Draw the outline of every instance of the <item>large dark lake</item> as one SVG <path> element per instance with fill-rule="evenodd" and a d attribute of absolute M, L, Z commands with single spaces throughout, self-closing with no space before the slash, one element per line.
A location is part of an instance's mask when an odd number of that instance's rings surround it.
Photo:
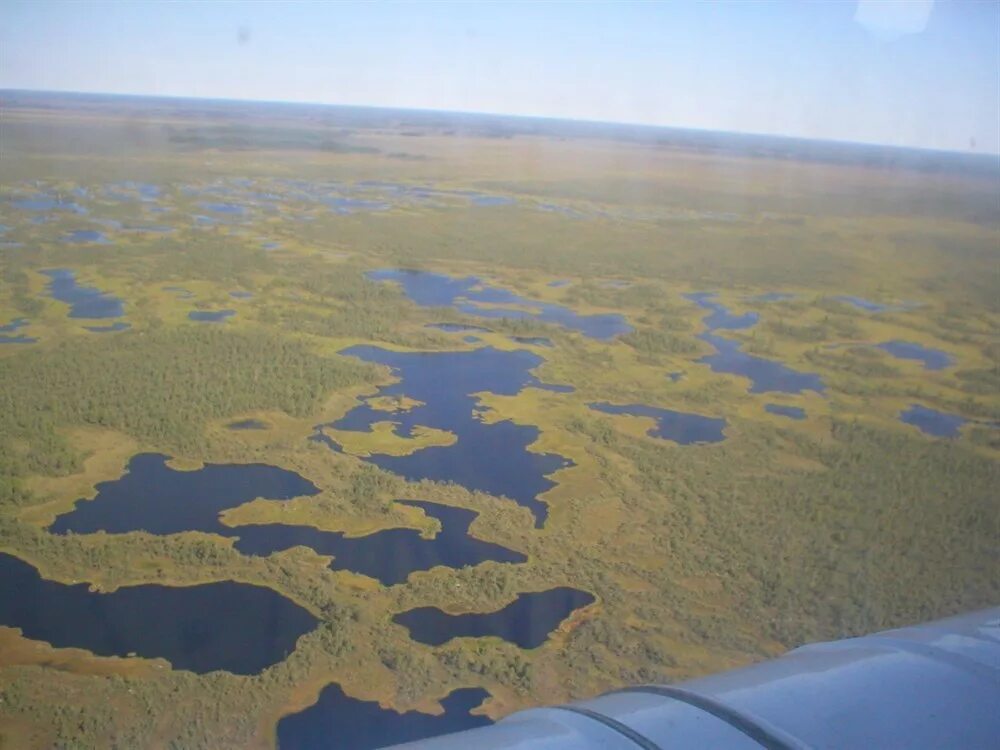
<path fill-rule="evenodd" d="M 477 727 L 493 723 L 488 717 L 468 713 L 481 704 L 490 694 L 480 688 L 465 688 L 456 690 L 440 701 L 445 712 L 437 716 L 414 711 L 399 713 L 391 709 L 384 709 L 375 701 L 364 701 L 347 696 L 338 684 L 332 683 L 323 689 L 316 704 L 298 713 L 285 717 L 279 721 L 277 729 L 279 750 L 316 750 L 320 748 L 341 748 L 345 750 L 370 750 Z"/>
<path fill-rule="evenodd" d="M 532 649 L 542 645 L 556 627 L 575 610 L 591 604 L 595 599 L 590 593 L 567 587 L 561 587 L 546 591 L 520 594 L 515 601 L 498 611 L 486 613 L 449 614 L 436 607 L 422 607 L 402 612 L 394 617 L 393 621 L 406 627 L 413 639 L 434 646 L 438 646 L 458 637 L 498 637 L 526 649 Z"/>
<path fill-rule="evenodd" d="M 185 587 L 150 585 L 123 587 L 111 593 L 93 593 L 86 582 L 69 585 L 42 579 L 34 567 L 8 554 L 0 553 L 0 624 L 21 629 L 25 637 L 46 642 L 58 648 L 81 648 L 102 656 L 136 656 L 167 659 L 175 668 L 201 673 L 224 670 L 238 674 L 254 674 L 284 659 L 294 648 L 299 637 L 313 629 L 317 621 L 308 611 L 270 589 L 230 581 Z"/>
<path fill-rule="evenodd" d="M 477 514 L 473 511 L 417 500 L 397 501 L 420 509 L 440 522 L 442 530 L 429 540 L 413 529 L 390 529 L 359 537 L 347 537 L 343 534 L 300 525 L 262 524 L 231 527 L 220 522 L 219 513 L 259 497 L 276 500 L 317 494 L 317 487 L 294 472 L 263 464 L 220 465 L 212 463 L 194 471 L 178 471 L 166 465 L 166 455 L 141 453 L 133 458 L 125 475 L 117 480 L 98 484 L 95 499 L 78 501 L 73 510 L 56 518 L 50 529 L 54 534 L 145 531 L 159 536 L 195 530 L 235 538 L 234 548 L 245 554 L 263 556 L 298 546 L 308 547 L 323 555 L 334 555 L 331 569 L 351 571 L 372 577 L 387 585 L 404 582 L 411 572 L 442 566 L 457 568 L 489 561 L 520 563 L 527 559 L 522 553 L 469 536 L 468 529 Z"/>
<path fill-rule="evenodd" d="M 407 296 L 420 306 L 452 307 L 468 315 L 487 318 L 504 318 L 531 319 L 578 331 L 591 338 L 606 340 L 633 330 L 624 317 L 618 314 L 581 315 L 564 306 L 528 299 L 502 288 L 489 286 L 475 276 L 459 278 L 423 271 L 391 269 L 369 272 L 368 277 L 377 281 L 392 281 L 400 284 Z M 514 305 L 530 309 L 510 309 L 504 305 Z"/>
<path fill-rule="evenodd" d="M 527 386 L 564 391 L 569 387 L 542 384 L 530 371 L 542 363 L 542 358 L 528 351 L 502 351 L 488 347 L 467 351 L 443 352 L 395 352 L 371 346 L 355 346 L 341 352 L 365 361 L 389 366 L 401 381 L 379 389 L 377 396 L 406 396 L 424 403 L 408 411 L 389 414 L 363 402 L 338 421 L 318 427 L 314 438 L 339 451 L 339 445 L 322 430 L 328 426 L 337 430 L 369 431 L 375 422 L 394 421 L 399 435 L 409 436 L 415 427 L 421 425 L 455 433 L 458 439 L 454 445 L 427 447 L 405 456 L 374 454 L 363 459 L 412 480 L 426 479 L 459 484 L 467 488 L 509 498 L 532 510 L 539 528 L 544 522 L 548 509 L 538 496 L 556 484 L 547 476 L 572 463 L 559 455 L 534 453 L 526 449 L 538 438 L 539 429 L 506 421 L 486 425 L 478 415 L 475 393 L 486 392 L 512 396 Z"/>
<path fill-rule="evenodd" d="M 714 300 L 715 293 L 701 292 L 684 296 L 710 312 L 704 319 L 706 331 L 697 336 L 717 350 L 712 354 L 698 360 L 709 365 L 713 371 L 747 377 L 751 382 L 750 393 L 773 392 L 798 393 L 808 390 L 822 392 L 825 387 L 819 374 L 799 372 L 777 361 L 758 357 L 743 352 L 739 342 L 716 334 L 718 330 L 740 330 L 750 328 L 758 322 L 758 314 L 751 312 L 741 315 L 733 315 L 722 305 Z"/>

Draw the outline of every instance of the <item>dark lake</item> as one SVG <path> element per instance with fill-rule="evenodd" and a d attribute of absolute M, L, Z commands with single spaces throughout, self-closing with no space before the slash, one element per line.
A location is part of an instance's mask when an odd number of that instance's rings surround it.
<path fill-rule="evenodd" d="M 201 673 L 222 670 L 245 675 L 254 674 L 284 659 L 294 648 L 299 637 L 313 629 L 318 622 L 308 611 L 268 588 L 228 581 L 187 587 L 148 585 L 122 587 L 111 593 L 91 593 L 88 582 L 70 585 L 42 579 L 34 567 L 6 553 L 0 553 L 0 624 L 21 629 L 26 638 L 46 642 L 58 648 L 81 648 L 101 656 L 126 656 L 133 654 L 147 658 L 165 657 L 175 668 Z"/>
<path fill-rule="evenodd" d="M 234 316 L 237 311 L 230 309 L 216 311 L 202 310 L 192 311 L 188 313 L 188 318 L 193 321 L 214 323 L 223 322 L 230 317 Z"/>
<path fill-rule="evenodd" d="M 943 351 L 926 347 L 917 343 L 895 340 L 877 344 L 876 347 L 899 359 L 905 359 L 921 361 L 927 370 L 940 370 L 948 367 L 953 364 L 954 358 L 949 354 Z"/>
<path fill-rule="evenodd" d="M 727 423 L 724 418 L 714 418 L 692 413 L 687 413 L 639 404 L 616 405 L 608 403 L 589 403 L 589 408 L 605 413 L 649 417 L 656 420 L 657 425 L 646 432 L 650 436 L 675 442 L 683 445 L 701 443 L 713 443 L 722 441 L 724 437 L 723 431 Z"/>
<path fill-rule="evenodd" d="M 228 526 L 220 523 L 219 513 L 257 498 L 281 500 L 318 494 L 318 488 L 294 472 L 263 464 L 208 464 L 194 471 L 181 471 L 170 468 L 162 454 L 139 454 L 130 461 L 127 472 L 119 479 L 98 484 L 95 499 L 78 501 L 73 510 L 57 517 L 49 529 L 54 534 L 145 531 L 159 536 L 194 530 L 238 539 L 233 546 L 243 554 L 263 556 L 298 546 L 308 547 L 323 555 L 335 555 L 331 570 L 348 570 L 372 577 L 389 586 L 404 581 L 412 572 L 442 565 L 456 568 L 488 561 L 519 563 L 526 561 L 524 554 L 469 536 L 468 528 L 477 515 L 474 511 L 418 500 L 396 501 L 420 509 L 440 522 L 441 530 L 431 539 L 423 539 L 415 529 L 389 529 L 361 537 L 345 537 L 342 533 L 321 530 L 310 526 L 271 524 Z"/>
<path fill-rule="evenodd" d="M 498 545 L 476 539 L 468 534 L 469 526 L 477 515 L 474 511 L 423 501 L 398 499 L 399 503 L 420 508 L 429 516 L 440 521 L 441 529 L 433 539 L 425 539 L 414 529 L 389 529 L 361 537 L 345 537 L 342 533 L 325 531 L 308 526 L 276 525 L 243 525 L 230 530 L 230 535 L 239 535 L 235 547 L 245 554 L 264 555 L 301 545 L 313 549 L 319 554 L 336 556 L 330 566 L 334 570 L 347 570 L 376 578 L 386 586 L 404 582 L 412 572 L 430 569 L 437 566 L 456 568 L 475 565 L 488 560 L 511 563 L 523 563 L 527 559 L 525 555 Z"/>
<path fill-rule="evenodd" d="M 385 269 L 371 272 L 367 276 L 376 281 L 389 281 L 399 283 L 408 297 L 420 306 L 452 307 L 468 315 L 489 318 L 531 319 L 578 331 L 591 338 L 606 340 L 633 330 L 624 317 L 618 314 L 581 315 L 561 305 L 527 299 L 505 289 L 489 286 L 474 276 L 459 278 L 424 271 Z M 527 310 L 508 309 L 499 305 L 516 305 L 531 308 Z"/>
<path fill-rule="evenodd" d="M 954 438 L 959 436 L 961 428 L 968 420 L 962 416 L 939 411 L 913 403 L 910 408 L 900 414 L 900 419 L 905 423 L 915 426 L 926 434 L 938 437 Z"/>
<path fill-rule="evenodd" d="M 320 748 L 342 748 L 346 750 L 371 750 L 486 725 L 493 722 L 487 717 L 468 713 L 489 698 L 489 693 L 481 688 L 463 688 L 454 691 L 440 701 L 445 712 L 436 716 L 415 711 L 399 713 L 391 709 L 384 709 L 375 701 L 364 701 L 347 696 L 337 683 L 332 683 L 321 691 L 317 703 L 296 714 L 283 717 L 277 725 L 278 750 L 316 750 Z"/>
<path fill-rule="evenodd" d="M 595 599 L 590 593 L 567 587 L 559 587 L 548 591 L 520 594 L 516 600 L 502 609 L 491 613 L 449 614 L 435 607 L 422 607 L 406 611 L 394 616 L 393 621 L 406 627 L 414 640 L 437 647 L 457 637 L 498 637 L 526 649 L 532 649 L 542 645 L 563 620 L 575 610 L 591 604 Z"/>
<path fill-rule="evenodd" d="M 765 411 L 774 414 L 797 420 L 804 420 L 807 414 L 803 408 L 794 406 L 769 403 L 765 405 Z"/>
<path fill-rule="evenodd" d="M 397 423 L 396 433 L 407 437 L 418 424 L 454 433 L 458 439 L 452 446 L 431 446 L 404 456 L 374 454 L 363 459 L 411 480 L 427 479 L 444 482 L 454 482 L 470 489 L 507 497 L 532 510 L 539 528 L 547 517 L 547 506 L 537 497 L 556 484 L 546 476 L 572 463 L 559 455 L 529 452 L 527 448 L 540 434 L 536 427 L 505 421 L 487 425 L 477 416 L 475 393 L 486 392 L 512 396 L 527 386 L 563 391 L 569 387 L 543 384 L 530 372 L 544 361 L 538 355 L 524 350 L 501 351 L 488 346 L 471 351 L 439 352 L 395 352 L 371 346 L 354 346 L 341 353 L 389 367 L 401 381 L 378 389 L 377 396 L 406 396 L 424 403 L 406 412 L 387 414 L 363 401 L 341 419 L 328 425 L 319 425 L 313 438 L 339 451 L 337 443 L 322 431 L 325 426 L 338 430 L 369 431 L 374 423 L 389 420 Z"/>
<path fill-rule="evenodd" d="M 123 477 L 96 485 L 97 493 L 93 500 L 78 500 L 73 510 L 57 517 L 49 529 L 53 533 L 124 533 L 141 530 L 162 535 L 191 531 L 233 535 L 233 530 L 220 523 L 218 517 L 221 512 L 258 498 L 279 500 L 318 494 L 319 490 L 310 482 L 294 472 L 264 464 L 205 464 L 202 468 L 191 471 L 176 470 L 166 464 L 168 456 L 152 453 L 134 455 Z"/>
<path fill-rule="evenodd" d="M 748 377 L 751 381 L 750 393 L 773 392 L 798 393 L 807 390 L 822 392 L 825 387 L 819 374 L 799 372 L 777 361 L 754 356 L 743 352 L 740 342 L 714 334 L 715 330 L 738 330 L 750 328 L 759 320 L 757 314 L 752 312 L 734 316 L 722 305 L 714 301 L 714 293 L 701 292 L 684 296 L 710 312 L 704 319 L 706 330 L 697 337 L 715 348 L 715 353 L 701 358 L 697 361 L 710 365 L 712 371 Z"/>
<path fill-rule="evenodd" d="M 113 318 L 122 316 L 124 312 L 123 303 L 121 299 L 92 287 L 78 285 L 73 271 L 66 269 L 49 269 L 40 272 L 50 277 L 48 288 L 50 296 L 57 300 L 71 305 L 69 318 Z"/>
<path fill-rule="evenodd" d="M 753 300 L 761 302 L 771 302 L 784 301 L 792 299 L 796 296 L 795 294 L 780 292 L 769 292 L 767 293 L 759 294 L 752 298 Z"/>
<path fill-rule="evenodd" d="M 235 299 L 248 299 L 253 297 L 253 293 L 248 291 L 240 290 L 229 291 L 230 296 Z"/>

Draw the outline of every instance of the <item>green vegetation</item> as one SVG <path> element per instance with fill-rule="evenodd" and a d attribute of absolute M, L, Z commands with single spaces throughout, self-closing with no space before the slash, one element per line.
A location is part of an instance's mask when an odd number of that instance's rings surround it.
<path fill-rule="evenodd" d="M 402 710 L 429 710 L 455 687 L 485 686 L 491 715 L 649 680 L 674 681 L 766 658 L 809 640 L 841 637 L 994 604 L 1000 599 L 1000 430 L 1000 374 L 997 186 L 983 177 L 705 155 L 619 142 L 444 135 L 432 129 L 415 139 L 396 130 L 277 120 L 235 125 L 218 118 L 207 128 L 168 107 L 146 123 L 122 113 L 5 111 L 0 217 L 12 246 L 0 254 L 0 323 L 27 316 L 35 345 L 0 345 L 0 549 L 28 560 L 47 578 L 108 588 L 144 583 L 191 584 L 230 579 L 270 587 L 311 610 L 322 622 L 283 662 L 253 677 L 177 672 L 161 660 L 109 659 L 33 643 L 0 626 L 0 747 L 272 747 L 278 717 L 305 707 L 334 679 L 347 693 Z M 476 510 L 472 535 L 526 553 L 526 564 L 426 570 L 395 586 L 328 567 L 329 560 L 301 547 L 263 558 L 239 554 L 230 539 L 201 533 L 51 535 L 44 526 L 99 483 L 119 477 L 132 454 L 148 450 L 168 453 L 180 469 L 208 462 L 264 462 L 299 472 L 321 492 L 285 502 L 256 500 L 224 513 L 225 524 L 302 523 L 355 536 L 400 526 L 435 534 L 436 522 L 395 498 L 417 498 Z M 392 374 L 337 353 L 356 344 L 431 351 L 479 346 L 525 348 L 510 336 L 547 336 L 539 380 L 573 385 L 571 394 L 530 388 L 512 396 L 478 394 L 483 421 L 511 420 L 540 429 L 533 451 L 559 453 L 574 463 L 552 476 L 547 525 L 538 531 L 525 507 L 453 484 L 406 481 L 360 460 L 369 452 L 406 454 L 454 440 L 450 433 L 419 429 L 401 438 L 389 423 L 414 405 L 407 397 L 372 399 Z M 528 298 L 566 305 L 582 314 L 621 312 L 635 331 L 607 343 L 525 319 L 483 319 L 412 304 L 395 285 L 370 282 L 364 272 L 385 267 L 420 268 L 459 276 L 479 275 Z M 416 606 L 492 612 L 524 593 L 562 585 L 593 591 L 598 601 L 531 652 L 489 639 L 459 640 L 436 649 L 412 642 L 391 616 Z M 704 312 L 682 295 L 709 289 L 733 312 L 756 311 L 761 323 L 745 331 L 723 331 L 750 352 L 823 376 L 825 394 L 752 394 L 745 379 L 712 373 L 700 360 Z M 71 267 L 84 282 L 123 299 L 128 332 L 96 335 L 45 294 L 44 268 Z M 593 402 L 639 403 L 727 418 L 725 442 L 684 447 L 647 436 L 650 420 L 595 414 Z M 336 212 L 302 193 L 332 180 L 434 186 L 449 194 L 423 203 L 399 201 L 358 188 L 362 199 L 390 201 L 386 211 Z M 308 439 L 361 400 L 386 413 L 371 433 L 342 434 L 343 454 Z M 7 199 L 43 189 L 69 196 L 86 189 L 87 216 L 61 211 L 37 225 Z M 973 419 L 954 440 L 931 438 L 897 418 L 913 402 Z M 933 372 L 870 346 L 893 339 L 948 351 L 956 366 Z M 170 233 L 107 228 L 110 244 L 66 244 L 60 238 L 96 218 L 171 229 Z M 155 202 L 107 198 L 129 180 L 162 186 Z M 839 294 L 912 306 L 876 315 L 835 300 Z M 249 213 L 195 222 L 209 200 L 245 204 Z M 440 322 L 482 325 L 478 343 L 424 326 Z M 513 205 L 478 207 L 460 196 L 463 189 L 515 197 Z M 191 309 L 236 309 L 225 324 L 191 323 Z M 764 412 L 768 402 L 801 406 L 808 418 L 797 422 Z M 228 422 L 259 418 L 269 429 L 233 431 Z M 795 295 L 781 302 L 757 301 L 775 290 Z M 553 202 L 571 213 L 538 210 Z"/>

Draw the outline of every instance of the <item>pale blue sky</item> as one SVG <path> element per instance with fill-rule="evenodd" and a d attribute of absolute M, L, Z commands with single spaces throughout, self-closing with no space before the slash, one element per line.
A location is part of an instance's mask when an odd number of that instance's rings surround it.
<path fill-rule="evenodd" d="M 861 7 L 851 0 L 833 2 L 507 3 L 88 2 L 84 0 L 0 0 L 0 87 L 376 105 L 563 117 L 789 135 L 948 149 L 1000 153 L 1000 0 L 872 0 Z"/>

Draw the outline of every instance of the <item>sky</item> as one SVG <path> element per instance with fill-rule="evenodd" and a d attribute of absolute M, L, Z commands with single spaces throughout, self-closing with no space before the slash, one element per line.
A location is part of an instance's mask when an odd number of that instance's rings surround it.
<path fill-rule="evenodd" d="M 558 117 L 758 133 L 1000 154 L 1000 0 L 837 0 L 830 2 L 563 2 L 239 2 L 90 2 L 83 0 L 0 0 L 0 88 L 35 89 L 368 105 Z"/>

